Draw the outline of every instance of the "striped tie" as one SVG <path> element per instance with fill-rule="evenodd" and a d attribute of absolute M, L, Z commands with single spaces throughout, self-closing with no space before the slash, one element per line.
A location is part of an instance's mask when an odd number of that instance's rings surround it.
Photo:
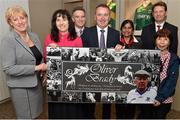
<path fill-rule="evenodd" d="M 104 34 L 105 30 L 100 30 L 101 32 L 100 40 L 100 44 L 99 47 L 101 48 L 105 48 L 105 41 Z"/>

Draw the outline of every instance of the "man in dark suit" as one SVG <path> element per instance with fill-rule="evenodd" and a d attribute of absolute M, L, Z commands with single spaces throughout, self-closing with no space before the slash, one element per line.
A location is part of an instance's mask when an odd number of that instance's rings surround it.
<path fill-rule="evenodd" d="M 160 29 L 169 29 L 167 30 L 171 31 L 172 37 L 173 35 L 173 40 L 171 45 L 169 49 L 172 52 L 177 53 L 178 41 L 178 37 L 177 32 L 178 34 L 178 28 L 175 26 L 167 22 L 166 23 L 167 11 L 167 7 L 166 3 L 165 3 L 161 1 L 156 3 L 155 3 L 152 8 L 152 13 L 154 20 L 155 21 L 151 24 L 143 28 L 141 38 L 143 44 L 143 48 L 146 49 L 155 49 L 154 38 L 155 33 Z"/>
<path fill-rule="evenodd" d="M 101 31 L 100 31 L 101 29 L 104 30 L 105 43 L 105 47 L 108 48 L 115 47 L 119 42 L 119 38 L 120 40 L 119 35 L 120 37 L 119 31 L 116 30 L 112 28 L 108 27 L 108 23 L 110 19 L 109 13 L 109 9 L 105 7 L 107 6 L 103 4 L 100 4 L 100 5 L 96 7 L 96 11 L 95 16 L 96 24 L 98 25 L 89 28 L 85 30 L 84 31 L 84 32 L 81 37 L 83 41 L 83 46 L 86 47 L 100 47 L 100 37 Z"/>
<path fill-rule="evenodd" d="M 76 32 L 78 36 L 81 36 L 85 28 L 86 29 L 85 25 L 86 23 L 86 18 L 85 14 L 86 16 L 85 11 L 82 7 L 78 6 L 79 7 L 75 7 L 73 10 L 72 15 L 72 19 L 74 23 Z"/>
<path fill-rule="evenodd" d="M 90 47 L 107 48 L 112 48 L 116 46 L 119 42 L 120 38 L 118 37 L 120 36 L 119 31 L 116 30 L 112 28 L 108 27 L 108 25 L 110 18 L 110 10 L 108 6 L 104 4 L 101 4 L 96 7 L 95 14 L 96 26 L 91 27 L 84 30 L 83 35 L 82 33 L 81 37 L 83 41 L 83 46 L 86 47 Z M 106 119 L 109 119 L 110 117 L 111 109 L 111 104 L 103 104 L 103 113 L 102 117 Z M 86 106 L 88 107 L 86 108 L 89 110 L 85 112 L 88 114 L 87 117 L 91 116 L 91 119 L 93 114 L 94 116 L 95 104 L 90 104 Z"/>

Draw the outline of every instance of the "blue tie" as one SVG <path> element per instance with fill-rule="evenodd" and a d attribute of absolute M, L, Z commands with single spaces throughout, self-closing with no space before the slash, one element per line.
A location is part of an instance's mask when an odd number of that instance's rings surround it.
<path fill-rule="evenodd" d="M 105 30 L 100 30 L 101 32 L 100 40 L 100 44 L 99 47 L 101 48 L 105 48 L 105 41 L 104 34 Z"/>

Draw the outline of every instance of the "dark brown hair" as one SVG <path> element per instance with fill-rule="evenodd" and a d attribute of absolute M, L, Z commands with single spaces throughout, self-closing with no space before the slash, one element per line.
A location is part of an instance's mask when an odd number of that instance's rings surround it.
<path fill-rule="evenodd" d="M 122 22 L 120 29 L 121 31 L 121 36 L 123 39 L 124 35 L 122 34 L 122 30 L 125 25 L 129 23 L 132 28 L 133 33 L 134 32 L 134 25 L 132 20 L 127 20 L 129 19 L 125 20 Z M 133 39 L 133 34 L 131 35 L 131 39 Z"/>
<path fill-rule="evenodd" d="M 75 29 L 74 24 L 68 11 L 64 9 L 59 9 L 57 10 L 53 13 L 53 15 L 51 21 L 51 39 L 55 42 L 59 42 L 60 40 L 59 35 L 59 31 L 56 25 L 56 20 L 58 17 L 62 17 L 63 19 L 67 18 L 69 26 L 68 28 L 69 36 L 70 40 L 72 40 L 76 39 L 77 35 Z"/>
<path fill-rule="evenodd" d="M 154 44 L 155 42 L 156 43 L 156 39 L 159 37 L 165 37 L 169 38 L 170 45 L 171 45 L 173 38 L 171 37 L 173 37 L 170 31 L 166 29 L 160 29 L 162 30 L 157 31 L 154 37 Z M 155 44 L 155 45 L 156 45 L 156 44 Z"/>
<path fill-rule="evenodd" d="M 155 3 L 152 8 L 152 12 L 154 12 L 154 8 L 158 6 L 160 6 L 164 7 L 165 11 L 167 11 L 167 6 L 165 2 L 161 1 L 156 3 Z"/>
<path fill-rule="evenodd" d="M 73 13 L 79 10 L 79 11 L 83 11 L 85 13 L 86 12 L 85 9 L 79 6 L 78 6 L 74 8 L 72 12 L 72 16 L 73 14 Z"/>
<path fill-rule="evenodd" d="M 96 6 L 96 10 L 100 7 L 107 8 L 110 12 L 110 8 L 105 4 L 98 4 L 100 5 Z"/>

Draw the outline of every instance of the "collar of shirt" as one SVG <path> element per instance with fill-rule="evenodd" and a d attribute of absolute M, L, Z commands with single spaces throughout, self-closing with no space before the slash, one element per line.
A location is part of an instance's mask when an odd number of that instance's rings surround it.
<path fill-rule="evenodd" d="M 167 52 L 167 54 L 161 54 L 160 60 L 161 59 L 163 61 L 166 59 L 168 59 L 166 58 L 170 56 L 170 52 Z"/>
<path fill-rule="evenodd" d="M 129 43 L 126 43 L 126 40 L 124 38 L 120 38 L 122 39 L 120 40 L 123 44 L 129 48 L 130 47 L 134 44 L 134 39 L 129 40 Z"/>
<path fill-rule="evenodd" d="M 148 86 L 144 91 L 139 91 L 137 88 L 136 91 L 137 92 L 141 95 L 145 93 L 145 92 L 149 90 Z"/>
<path fill-rule="evenodd" d="M 158 27 L 156 26 L 160 25 L 161 26 L 160 29 L 162 29 L 164 25 L 165 21 L 163 22 L 160 24 L 159 24 L 155 22 L 156 33 L 158 31 Z"/>
<path fill-rule="evenodd" d="M 133 36 L 134 42 L 136 43 L 140 42 L 135 38 L 137 37 Z"/>
<path fill-rule="evenodd" d="M 120 40 L 126 47 L 127 45 L 127 49 L 131 47 L 134 43 L 138 43 L 138 41 L 133 35 L 133 38 L 128 42 L 130 43 L 126 43 L 125 39 L 121 37 Z"/>
<path fill-rule="evenodd" d="M 137 37 L 133 36 L 133 41 L 136 43 L 140 42 L 135 38 Z M 120 35 L 120 40 L 122 38 Z"/>
<path fill-rule="evenodd" d="M 108 25 L 106 28 L 102 29 L 98 26 L 97 25 L 97 30 L 98 38 L 98 42 L 100 45 L 100 41 L 101 31 L 99 30 L 104 30 L 105 31 L 104 34 L 105 41 L 105 45 L 107 48 L 107 39 L 108 29 Z"/>
<path fill-rule="evenodd" d="M 84 28 L 85 27 L 81 28 L 81 29 L 75 26 L 75 30 L 77 34 L 77 36 L 80 36 L 80 30 L 82 30 L 83 32 Z"/>

